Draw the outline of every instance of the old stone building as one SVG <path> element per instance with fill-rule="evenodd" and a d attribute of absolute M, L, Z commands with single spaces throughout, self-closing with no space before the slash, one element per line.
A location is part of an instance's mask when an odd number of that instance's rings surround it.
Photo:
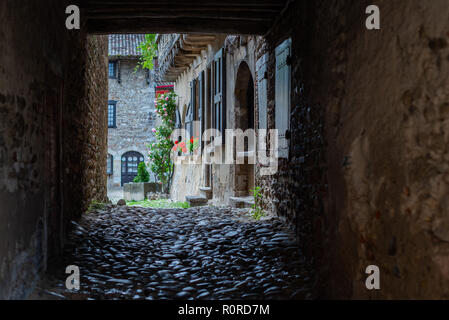
<path fill-rule="evenodd" d="M 383 25 L 384 30 L 367 30 L 365 26 L 364 4 L 337 1 L 329 8 L 327 4 L 293 2 L 264 37 L 232 36 L 217 36 L 193 47 L 188 34 L 181 35 L 169 45 L 166 75 L 177 83 L 175 87 L 180 96 L 179 108 L 185 128 L 189 105 L 195 107 L 193 117 L 207 127 L 210 120 L 217 128 L 242 129 L 252 125 L 245 116 L 239 121 L 240 115 L 253 115 L 255 129 L 279 129 L 279 155 L 276 174 L 260 175 L 261 165 L 257 163 L 254 168 L 230 164 L 212 165 L 212 174 L 198 156 L 195 165 L 186 162 L 195 155 L 184 156 L 184 163 L 176 166 L 175 183 L 184 187 L 171 190 L 174 198 L 181 200 L 187 195 L 201 194 L 202 187 L 212 187 L 213 198 L 231 204 L 232 198 L 242 196 L 252 184 L 251 172 L 255 172 L 255 185 L 262 187 L 264 210 L 282 218 L 294 227 L 303 250 L 316 261 L 321 275 L 321 290 L 334 297 L 418 297 L 445 295 L 446 289 L 436 283 L 446 283 L 445 252 L 443 225 L 448 213 L 443 204 L 446 192 L 436 186 L 446 185 L 441 156 L 448 150 L 436 142 L 443 138 L 446 118 L 437 115 L 446 107 L 448 78 L 447 41 L 448 23 L 429 18 L 449 9 L 441 2 L 431 4 L 426 10 L 425 25 L 416 24 L 418 2 L 383 3 L 383 11 L 393 15 Z M 385 271 L 384 280 L 389 286 L 381 291 L 367 291 L 363 284 L 365 267 L 378 262 Z M 439 294 L 415 286 L 416 281 L 426 283 L 432 278 Z M 217 123 L 215 108 L 221 98 L 222 123 Z M 407 12 L 406 24 L 398 24 L 400 14 Z M 248 88 L 253 91 L 253 105 L 247 102 Z M 421 68 L 411 68 L 410 61 L 422 61 Z M 224 153 L 229 140 L 217 147 Z M 432 188 L 424 190 L 417 187 L 425 182 Z M 214 70 L 218 66 L 223 66 L 223 74 Z M 413 255 L 420 264 L 411 263 Z M 349 278 L 335 276 L 341 272 Z M 219 83 L 214 73 L 222 77 Z M 435 134 L 423 134 L 428 129 Z M 184 45 L 192 51 L 182 50 Z"/>
<path fill-rule="evenodd" d="M 198 149 L 192 154 L 183 155 L 179 160 L 181 164 L 175 165 L 174 186 L 183 186 L 171 189 L 173 199 L 185 201 L 186 196 L 204 195 L 211 198 L 217 204 L 225 204 L 245 206 L 252 204 L 251 191 L 255 186 L 255 163 L 249 163 L 247 154 L 256 151 L 246 149 L 243 164 L 222 163 L 210 163 L 204 157 L 214 157 L 214 153 L 225 154 L 226 144 L 215 140 L 216 147 L 208 147 L 210 140 L 204 137 L 204 132 L 209 129 L 217 129 L 224 135 L 226 129 L 255 129 L 254 81 L 256 65 L 256 46 L 258 42 L 257 37 L 240 37 L 220 35 L 171 34 L 159 36 L 159 52 L 160 76 L 168 80 L 175 81 L 175 91 L 178 95 L 179 113 L 181 122 L 179 126 L 187 130 L 185 139 L 189 140 L 192 132 L 194 137 L 204 141 Z M 189 132 L 188 125 L 195 126 Z"/>
<path fill-rule="evenodd" d="M 137 167 L 140 162 L 148 162 L 147 147 L 154 139 L 151 129 L 155 125 L 154 104 L 156 84 L 153 74 L 138 65 L 140 57 L 138 46 L 146 39 L 143 34 L 118 34 L 109 36 L 109 55 L 108 74 L 109 78 L 108 93 L 108 149 L 107 170 L 109 187 L 121 186 L 125 183 L 132 182 L 137 173 Z"/>
<path fill-rule="evenodd" d="M 176 168 L 173 198 L 183 200 L 188 195 L 212 193 L 213 201 L 228 203 L 235 197 L 245 197 L 253 184 L 261 187 L 264 210 L 283 220 L 294 230 L 301 254 L 313 264 L 318 276 L 315 286 L 319 297 L 377 299 L 449 299 L 449 213 L 447 204 L 449 185 L 448 157 L 449 95 L 449 7 L 446 0 L 421 1 L 417 0 L 375 1 L 381 12 L 380 30 L 366 29 L 367 9 L 372 1 L 334 0 L 317 1 L 309 0 L 219 1 L 207 2 L 177 1 L 177 6 L 150 0 L 135 2 L 96 0 L 82 0 L 80 29 L 65 29 L 65 9 L 72 1 L 42 0 L 3 0 L 0 6 L 0 298 L 26 298 L 48 266 L 51 257 L 59 255 L 71 228 L 93 201 L 106 202 L 107 170 L 108 100 L 120 99 L 108 96 L 108 55 L 106 34 L 129 33 L 161 33 L 159 65 L 167 80 L 176 82 L 175 89 L 179 96 L 179 124 L 196 136 L 195 119 L 205 128 L 232 129 L 254 127 L 258 137 L 263 128 L 280 130 L 276 171 L 270 173 L 263 164 L 206 164 L 199 155 L 210 152 L 201 147 L 191 155 L 184 155 Z M 365 269 L 370 265 L 378 266 L 381 273 L 381 290 L 367 290 Z M 191 211 L 185 210 L 185 220 L 169 219 L 172 223 L 182 221 L 196 230 L 203 230 L 208 222 L 191 219 Z M 230 141 L 216 137 L 212 153 L 223 154 Z M 145 74 L 130 75 L 143 84 L 136 89 L 146 93 Z M 132 147 L 114 151 L 114 162 L 128 151 L 138 151 Z M 259 234 L 248 229 L 250 241 L 260 239 Z M 257 149 L 244 151 L 238 157 L 249 158 Z M 268 151 L 273 150 L 275 138 L 268 137 Z M 226 241 L 241 234 L 235 230 Z M 186 163 L 197 158 L 197 164 Z M 163 243 L 168 251 L 171 243 Z"/>

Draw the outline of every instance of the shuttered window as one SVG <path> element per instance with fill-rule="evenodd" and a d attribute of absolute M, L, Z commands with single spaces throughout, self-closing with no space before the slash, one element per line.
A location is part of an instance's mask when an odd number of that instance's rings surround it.
<path fill-rule="evenodd" d="M 291 68 L 290 64 L 291 50 L 291 39 L 287 39 L 275 49 L 276 60 L 275 79 L 275 125 L 278 130 L 279 141 L 278 142 L 278 158 L 288 158 L 289 148 L 289 129 L 291 89 Z"/>
<path fill-rule="evenodd" d="M 257 73 L 258 95 L 258 129 L 267 129 L 267 70 L 267 64 L 268 54 L 265 54 L 257 61 L 256 66 Z"/>
<path fill-rule="evenodd" d="M 193 114 L 194 114 L 192 105 L 190 103 L 187 110 L 186 114 L 185 123 L 185 129 L 188 135 L 187 139 L 190 140 L 191 137 L 193 137 Z"/>
<path fill-rule="evenodd" d="M 109 154 L 108 153 L 107 160 L 107 174 L 109 175 L 113 174 L 113 156 Z"/>
<path fill-rule="evenodd" d="M 182 127 L 182 119 L 180 114 L 179 109 L 176 109 L 175 114 L 175 129 L 181 129 Z M 178 142 L 179 144 L 182 140 L 182 136 L 180 134 L 176 139 Z M 178 155 L 181 156 L 182 154 L 182 153 L 178 148 Z"/>
<path fill-rule="evenodd" d="M 198 136 L 200 143 L 200 153 L 202 152 L 203 146 L 202 137 L 202 133 L 205 127 L 204 123 L 205 115 L 205 109 L 204 88 L 205 82 L 204 77 L 204 71 L 202 71 L 199 76 L 198 79 L 198 118 L 200 125 Z"/>
<path fill-rule="evenodd" d="M 194 126 L 194 121 L 196 120 L 197 110 L 197 105 L 196 92 L 197 82 L 198 81 L 194 80 L 190 83 L 191 92 L 190 93 L 190 103 L 188 109 L 186 113 L 186 117 L 185 122 L 186 126 L 185 128 L 189 136 L 188 138 L 190 141 L 190 139 L 195 137 Z"/>
<path fill-rule="evenodd" d="M 180 109 L 176 109 L 175 114 L 175 128 L 178 129 L 182 128 L 182 121 L 181 116 L 179 110 Z"/>
<path fill-rule="evenodd" d="M 220 49 L 217 53 L 214 59 L 213 68 L 213 100 L 214 104 L 213 111 L 213 127 L 221 132 L 222 142 L 223 144 L 225 141 L 226 117 L 226 65 L 224 53 L 224 49 Z"/>

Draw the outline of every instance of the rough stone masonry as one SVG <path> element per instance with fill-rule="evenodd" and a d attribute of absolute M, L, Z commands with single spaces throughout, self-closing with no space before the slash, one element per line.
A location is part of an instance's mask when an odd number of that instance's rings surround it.
<path fill-rule="evenodd" d="M 107 42 L 104 36 L 87 36 L 84 25 L 78 32 L 68 32 L 64 27 L 66 1 L 6 1 L 0 2 L 0 231 L 0 298 L 23 298 L 27 296 L 41 273 L 46 269 L 48 257 L 61 252 L 69 220 L 78 218 L 92 200 L 105 201 L 106 193 L 106 153 L 107 121 L 106 117 L 107 91 L 106 65 L 107 61 Z"/>
<path fill-rule="evenodd" d="M 268 125 L 274 127 L 274 48 L 288 37 L 292 37 L 291 157 L 280 162 L 278 175 L 257 179 L 264 193 L 264 205 L 296 228 L 297 238 L 304 254 L 315 262 L 320 282 L 320 297 L 347 298 L 449 298 L 448 172 L 449 78 L 449 7 L 446 0 L 422 1 L 418 0 L 376 1 L 382 12 L 381 30 L 366 30 L 365 25 L 365 8 L 372 3 L 366 0 L 291 1 L 286 9 L 262 23 L 244 21 L 230 25 L 229 21 L 200 24 L 198 20 L 186 26 L 174 20 L 167 24 L 125 24 L 98 19 L 88 27 L 83 19 L 80 31 L 68 32 L 64 27 L 66 1 L 46 0 L 2 0 L 0 7 L 0 298 L 25 298 L 47 265 L 48 257 L 61 251 L 70 221 L 78 219 L 92 200 L 103 201 L 106 195 L 106 112 L 107 100 L 106 55 L 106 38 L 88 36 L 87 30 L 115 32 L 148 32 L 159 26 L 161 32 L 223 32 L 220 26 L 231 32 L 246 26 L 248 33 L 266 34 L 257 50 L 257 58 L 268 51 Z M 382 290 L 367 291 L 364 285 L 365 267 L 372 264 L 378 265 L 382 273 Z M 223 8 L 232 4 L 222 1 Z"/>

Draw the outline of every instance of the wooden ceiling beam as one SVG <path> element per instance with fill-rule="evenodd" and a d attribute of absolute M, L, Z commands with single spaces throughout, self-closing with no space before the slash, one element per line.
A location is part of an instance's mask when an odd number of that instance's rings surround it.
<path fill-rule="evenodd" d="M 287 0 L 163 0 L 81 0 L 80 5 L 83 11 L 83 16 L 87 18 L 89 32 L 96 34 L 119 33 L 192 33 L 251 34 L 261 35 L 268 31 L 274 20 L 285 6 Z"/>
<path fill-rule="evenodd" d="M 194 33 L 239 34 L 247 34 L 262 35 L 267 31 L 271 24 L 271 22 L 242 20 L 228 20 L 206 19 L 190 19 L 186 18 L 178 19 L 154 19 L 136 18 L 134 19 L 118 19 L 88 20 L 88 33 L 97 34 L 126 33 Z"/>
<path fill-rule="evenodd" d="M 140 1 L 132 0 L 80 0 L 80 7 L 105 6 L 121 6 L 125 7 L 146 5 L 156 7 L 166 7 L 168 6 L 173 7 L 190 6 L 213 7 L 240 7 L 244 6 L 249 7 L 259 7 L 263 6 L 282 7 L 285 3 L 285 1 L 279 0 L 229 0 L 225 1 L 221 0 L 194 0 L 196 1 L 188 0 L 138 0 Z"/>
<path fill-rule="evenodd" d="M 87 19 L 91 20 L 110 19 L 133 19 L 137 18 L 160 19 L 209 19 L 232 20 L 268 21 L 272 21 L 274 18 L 272 13 L 251 12 L 247 11 L 229 12 L 216 11 L 200 12 L 201 13 L 190 11 L 178 11 L 170 13 L 166 12 L 162 13 L 158 12 L 142 10 L 130 12 L 104 13 L 92 13 L 88 12 L 86 15 Z"/>
<path fill-rule="evenodd" d="M 261 6 L 257 7 L 251 6 L 240 6 L 210 7 L 198 6 L 194 4 L 176 7 L 168 6 L 161 6 L 155 7 L 151 5 L 123 6 L 91 6 L 82 8 L 87 14 L 114 13 L 131 13 L 137 11 L 151 11 L 155 13 L 174 13 L 186 11 L 190 11 L 196 13 L 219 12 L 237 12 L 242 11 L 264 13 L 278 13 L 282 8 L 281 6 L 277 7 L 269 6 Z"/>

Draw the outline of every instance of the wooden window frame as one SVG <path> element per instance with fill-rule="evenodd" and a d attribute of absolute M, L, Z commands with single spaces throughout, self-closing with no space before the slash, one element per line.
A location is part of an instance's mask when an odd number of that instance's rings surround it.
<path fill-rule="evenodd" d="M 117 101 L 109 100 L 108 103 L 108 128 L 116 128 L 116 107 Z M 110 117 L 109 107 L 112 106 L 113 106 L 113 123 L 114 124 L 110 125 L 110 121 L 109 115 Z"/>
<path fill-rule="evenodd" d="M 108 154 L 107 157 L 107 175 L 113 175 L 114 171 L 114 164 L 113 166 L 114 157 L 110 154 Z M 109 160 L 110 162 L 110 172 L 109 169 Z"/>
<path fill-rule="evenodd" d="M 118 65 L 117 60 L 112 60 L 114 61 L 109 61 L 108 68 L 108 78 L 111 79 L 117 79 L 117 71 Z M 113 74 L 112 76 L 110 72 L 111 70 L 111 65 L 113 65 Z"/>
<path fill-rule="evenodd" d="M 189 136 L 186 138 L 189 139 L 193 136 L 193 125 L 194 117 L 193 113 L 194 113 L 193 107 L 191 103 L 190 102 L 187 108 L 185 119 L 184 128 L 188 134 Z"/>
<path fill-rule="evenodd" d="M 203 132 L 205 128 L 205 111 L 206 113 L 205 107 L 206 103 L 205 102 L 205 73 L 203 70 L 198 77 L 197 81 L 198 85 L 198 120 L 200 125 L 198 139 L 199 137 L 199 145 L 200 153 L 201 155 L 204 147 L 203 139 L 202 138 Z"/>

